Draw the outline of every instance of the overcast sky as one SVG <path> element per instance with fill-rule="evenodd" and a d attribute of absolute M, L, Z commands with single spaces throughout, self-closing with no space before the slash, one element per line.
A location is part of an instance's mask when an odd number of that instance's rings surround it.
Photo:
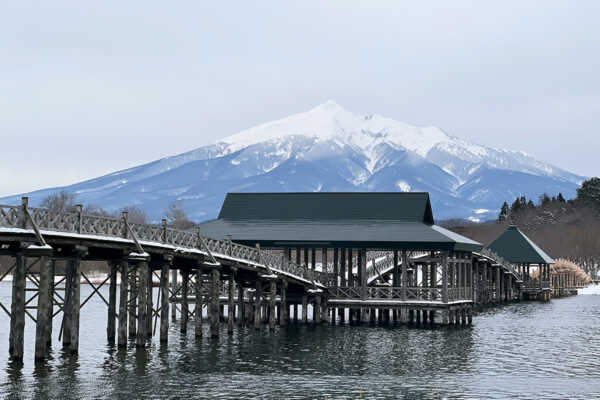
<path fill-rule="evenodd" d="M 28 2 L 22 0 L 0 4 L 0 196 L 47 187 L 65 185 L 196 148 L 254 125 L 308 109 L 331 98 L 352 112 L 366 114 L 377 113 L 415 125 L 435 125 L 452 134 L 481 144 L 524 151 L 573 172 L 590 176 L 599 174 L 600 128 L 600 1 L 388 1 L 244 1 L 136 2 L 132 1 L 68 2 Z"/>

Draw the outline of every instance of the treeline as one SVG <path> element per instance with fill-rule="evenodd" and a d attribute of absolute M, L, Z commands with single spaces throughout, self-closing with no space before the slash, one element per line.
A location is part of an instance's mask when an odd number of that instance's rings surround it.
<path fill-rule="evenodd" d="M 109 212 L 102 208 L 97 206 L 88 204 L 83 207 L 84 214 L 118 218 L 124 212 L 128 213 L 127 220 L 133 223 L 144 224 L 149 223 L 147 215 L 145 211 L 136 205 L 132 205 L 124 207 L 115 212 Z M 77 204 L 76 195 L 66 191 L 62 191 L 51 195 L 42 200 L 40 206 L 56 212 L 75 212 L 77 209 Z M 180 201 L 175 201 L 168 206 L 164 213 L 164 217 L 167 221 L 168 226 L 173 228 L 186 230 L 191 229 L 197 226 L 196 222 L 191 221 L 183 208 Z"/>
<path fill-rule="evenodd" d="M 487 245 L 497 238 L 510 224 L 516 225 L 534 241 L 554 258 L 565 258 L 579 265 L 587 272 L 596 272 L 600 267 L 600 178 L 593 178 L 584 182 L 577 192 L 577 198 L 566 200 L 561 193 L 554 196 L 542 194 L 536 203 L 522 196 L 514 200 L 510 206 L 504 202 L 497 220 L 479 224 L 458 224 L 448 227 L 452 230 Z"/>

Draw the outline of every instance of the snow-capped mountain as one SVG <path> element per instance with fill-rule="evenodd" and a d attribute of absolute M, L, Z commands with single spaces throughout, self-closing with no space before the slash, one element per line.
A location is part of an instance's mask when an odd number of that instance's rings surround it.
<path fill-rule="evenodd" d="M 254 127 L 225 138 L 216 143 L 185 153 L 69 186 L 63 189 L 76 193 L 79 202 L 115 210 L 127 205 L 135 204 L 144 208 L 152 219 L 159 219 L 170 202 L 179 200 L 194 219 L 199 221 L 216 217 L 226 192 L 245 191 L 427 191 L 431 193 L 436 218 L 461 217 L 479 219 L 494 217 L 503 200 L 511 201 L 519 195 L 535 198 L 544 192 L 551 194 L 562 192 L 565 197 L 573 197 L 579 184 L 584 178 L 537 160 L 523 152 L 495 149 L 474 144 L 450 135 L 435 127 L 417 127 L 377 115 L 362 115 L 351 113 L 331 100 L 308 111 Z M 64 188 L 52 188 L 29 193 L 31 203 L 35 204 L 50 193 Z M 20 195 L 1 199 L 1 203 L 17 203 Z"/>

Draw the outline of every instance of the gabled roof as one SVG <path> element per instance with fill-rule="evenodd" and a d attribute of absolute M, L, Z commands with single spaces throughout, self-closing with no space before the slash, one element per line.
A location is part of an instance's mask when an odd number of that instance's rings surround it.
<path fill-rule="evenodd" d="M 251 245 L 258 243 L 265 247 L 353 247 L 419 250 L 439 250 L 472 251 L 481 249 L 481 244 L 435 225 L 428 193 L 231 193 L 227 195 L 218 219 L 200 225 L 201 232 L 209 237 L 224 238 L 230 235 L 235 242 Z"/>
<path fill-rule="evenodd" d="M 539 264 L 553 264 L 556 262 L 515 226 L 511 225 L 506 231 L 487 247 L 494 252 L 511 263 L 518 264 L 524 264 L 528 263 Z"/>
<path fill-rule="evenodd" d="M 408 193 L 400 192 L 368 192 L 304 192 L 302 193 L 228 193 L 221 209 L 218 219 L 235 220 L 327 220 L 331 221 L 350 220 L 380 220 L 414 222 L 420 222 L 428 224 L 434 224 L 433 215 L 428 193 L 412 192 Z"/>

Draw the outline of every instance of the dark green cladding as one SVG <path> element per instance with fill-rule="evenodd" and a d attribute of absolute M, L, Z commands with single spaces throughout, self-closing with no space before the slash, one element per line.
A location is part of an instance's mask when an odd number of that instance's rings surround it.
<path fill-rule="evenodd" d="M 235 242 L 251 245 L 258 243 L 265 247 L 335 247 L 405 249 L 412 250 L 439 250 L 478 251 L 483 245 L 435 225 L 428 193 L 351 193 L 228 193 L 218 218 L 200 225 L 201 232 L 209 237 L 224 238 L 230 235 Z"/>
<path fill-rule="evenodd" d="M 553 264 L 554 260 L 515 226 L 511 225 L 508 229 L 487 247 L 492 251 L 511 263 L 520 264 Z"/>

